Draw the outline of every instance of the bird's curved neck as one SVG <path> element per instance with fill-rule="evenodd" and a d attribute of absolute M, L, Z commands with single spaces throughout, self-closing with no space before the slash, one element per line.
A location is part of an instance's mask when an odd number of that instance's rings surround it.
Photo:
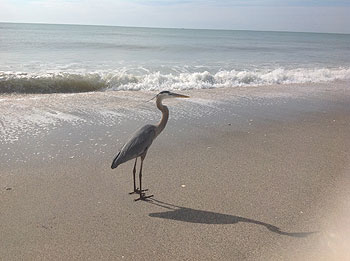
<path fill-rule="evenodd" d="M 169 112 L 168 108 L 164 105 L 163 106 L 162 101 L 161 99 L 157 99 L 156 104 L 157 104 L 157 108 L 162 112 L 162 117 L 160 121 L 156 127 L 156 134 L 157 136 L 162 132 L 166 125 L 169 117 Z"/>

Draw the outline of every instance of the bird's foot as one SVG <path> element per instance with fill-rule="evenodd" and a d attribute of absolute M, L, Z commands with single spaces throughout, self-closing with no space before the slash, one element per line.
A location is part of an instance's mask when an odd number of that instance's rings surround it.
<path fill-rule="evenodd" d="M 133 194 L 141 194 L 143 192 L 148 191 L 148 189 L 139 190 L 138 188 L 134 190 L 134 191 L 129 193 L 130 195 Z"/>
<path fill-rule="evenodd" d="M 142 201 L 147 201 L 147 199 L 153 197 L 154 195 L 145 196 L 145 193 L 141 193 L 139 198 L 138 198 L 133 201 L 144 200 Z"/>

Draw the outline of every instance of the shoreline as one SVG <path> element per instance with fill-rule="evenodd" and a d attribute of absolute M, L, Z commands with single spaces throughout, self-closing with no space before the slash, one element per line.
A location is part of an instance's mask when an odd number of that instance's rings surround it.
<path fill-rule="evenodd" d="M 144 183 L 156 201 L 148 202 L 133 202 L 134 197 L 127 194 L 132 188 L 132 162 L 124 163 L 114 171 L 110 169 L 110 164 L 118 148 L 140 124 L 159 121 L 160 115 L 153 103 L 139 105 L 151 93 L 134 93 L 131 100 L 128 92 L 100 94 L 98 98 L 85 95 L 67 98 L 64 112 L 80 118 L 80 121 L 46 122 L 40 117 L 46 130 L 32 137 L 29 127 L 26 136 L 1 148 L 1 161 L 0 220 L 1 224 L 0 256 L 10 260 L 33 259 L 55 260 L 59 259 L 134 260 L 194 259 L 285 260 L 338 260 L 350 256 L 346 247 L 349 240 L 347 227 L 349 216 L 349 161 L 350 129 L 349 112 L 350 92 L 346 83 L 305 86 L 279 86 L 248 89 L 189 91 L 185 93 L 193 97 L 191 102 L 169 102 L 170 120 L 165 130 L 152 145 L 144 164 Z M 51 103 L 51 110 L 64 99 L 56 95 L 37 105 L 39 109 Z M 99 121 L 95 120 L 100 114 L 96 107 L 115 113 Z M 76 102 L 85 100 L 84 106 L 69 107 Z M 134 109 L 126 111 L 125 104 Z"/>

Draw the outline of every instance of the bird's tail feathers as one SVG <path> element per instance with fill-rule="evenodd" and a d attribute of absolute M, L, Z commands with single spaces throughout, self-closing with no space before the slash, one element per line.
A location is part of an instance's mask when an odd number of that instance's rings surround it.
<path fill-rule="evenodd" d="M 120 154 L 120 151 L 114 159 L 112 163 L 111 168 L 114 169 L 119 165 L 118 160 L 118 158 Z"/>

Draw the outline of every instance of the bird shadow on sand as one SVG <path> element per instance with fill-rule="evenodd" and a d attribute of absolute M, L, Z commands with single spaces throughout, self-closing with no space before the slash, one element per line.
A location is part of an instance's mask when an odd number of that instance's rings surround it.
<path fill-rule="evenodd" d="M 270 231 L 280 235 L 302 238 L 318 232 L 287 232 L 283 231 L 279 228 L 273 225 L 256 220 L 237 216 L 207 211 L 194 209 L 178 206 L 172 204 L 166 203 L 153 198 L 145 202 L 170 210 L 164 212 L 150 213 L 149 216 L 155 218 L 160 218 L 179 221 L 192 223 L 205 224 L 236 224 L 240 222 L 247 223 L 264 226 Z"/>

